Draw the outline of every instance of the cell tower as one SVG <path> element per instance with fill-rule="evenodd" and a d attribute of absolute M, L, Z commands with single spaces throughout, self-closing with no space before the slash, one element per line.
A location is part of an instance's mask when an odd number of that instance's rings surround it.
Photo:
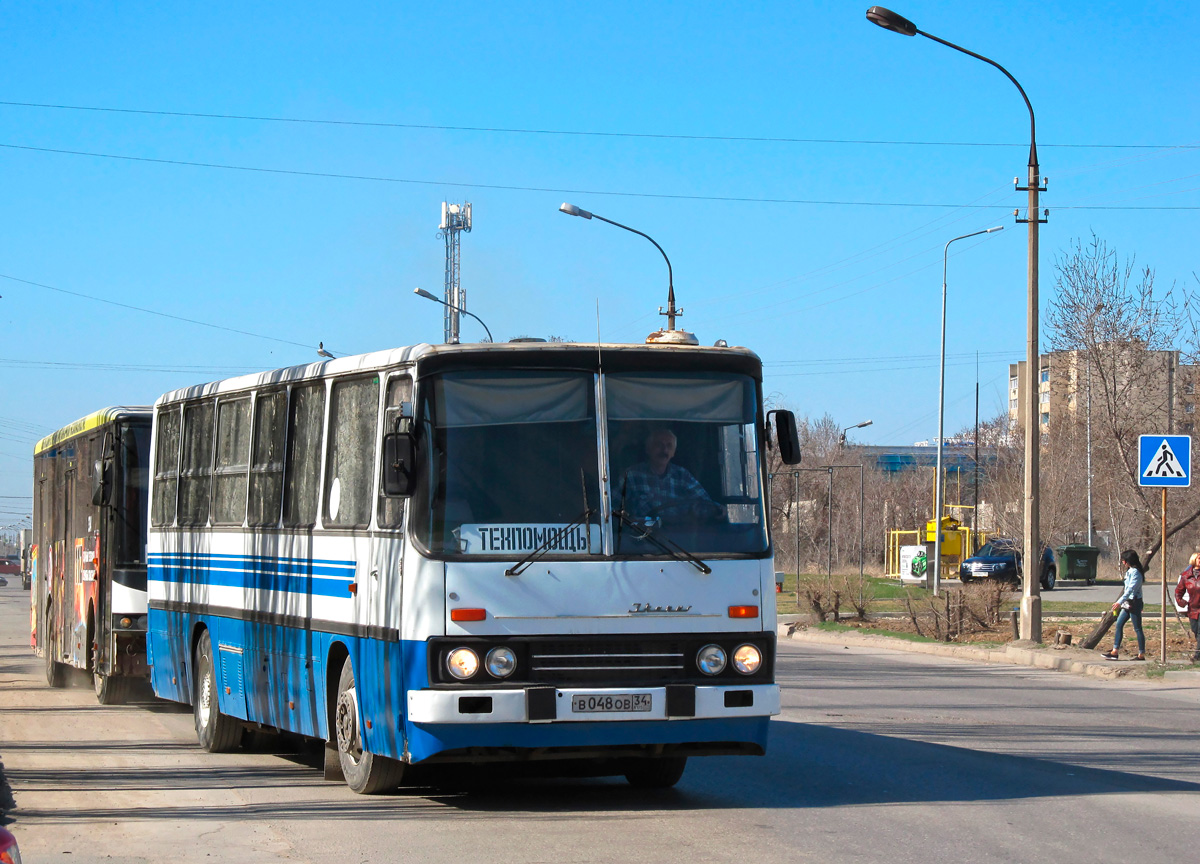
<path fill-rule="evenodd" d="M 460 233 L 464 231 L 470 233 L 472 226 L 472 206 L 469 202 L 461 205 L 443 202 L 441 208 L 440 236 L 445 239 L 445 291 L 444 342 L 451 344 L 459 343 L 459 324 L 460 310 L 466 310 L 465 293 L 461 287 L 460 276 Z"/>

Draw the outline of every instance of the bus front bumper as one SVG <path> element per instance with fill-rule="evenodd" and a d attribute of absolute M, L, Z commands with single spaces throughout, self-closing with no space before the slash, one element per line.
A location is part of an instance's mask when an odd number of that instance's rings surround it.
<path fill-rule="evenodd" d="M 726 719 L 770 716 L 780 714 L 780 690 L 777 684 L 735 686 L 672 685 L 661 687 L 599 688 L 556 688 L 550 686 L 484 690 L 409 690 L 407 704 L 409 721 L 418 724 L 597 722 L 654 720 Z"/>

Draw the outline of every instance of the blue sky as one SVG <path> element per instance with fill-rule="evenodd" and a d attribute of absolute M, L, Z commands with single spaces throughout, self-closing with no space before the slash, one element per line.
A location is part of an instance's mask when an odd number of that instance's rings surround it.
<path fill-rule="evenodd" d="M 556 212 L 564 199 L 651 234 L 671 256 L 683 325 L 708 345 L 719 338 L 755 349 L 765 361 L 767 391 L 800 413 L 876 424 L 852 434 L 863 443 L 907 444 L 936 434 L 938 322 L 943 244 L 953 236 L 1000 224 L 1005 231 L 950 247 L 947 431 L 972 423 L 977 349 L 984 418 L 1003 410 L 1007 363 L 1024 357 L 1026 230 L 1011 214 L 1026 201 L 1011 180 L 1025 172 L 1029 118 L 1015 88 L 995 69 L 925 39 L 890 34 L 865 21 L 866 3 L 691 3 L 221 4 L 134 3 L 4 4 L 0 102 L 401 125 L 334 125 L 0 105 L 1 274 L 56 289 L 1 278 L 0 496 L 28 495 L 35 438 L 106 404 L 146 403 L 175 386 L 313 360 L 317 343 L 347 354 L 441 338 L 441 307 L 412 296 L 413 286 L 441 292 L 443 247 L 436 235 L 441 201 L 472 201 L 476 228 L 462 243 L 467 304 L 502 339 L 524 334 L 594 340 L 617 341 L 639 341 L 659 326 L 667 275 L 657 252 L 640 237 Z M 1159 285 L 1195 285 L 1200 131 L 1194 41 L 1200 12 L 1185 4 L 1060 3 L 913 2 L 894 7 L 924 30 L 996 59 L 1021 81 L 1034 105 L 1050 221 L 1042 230 L 1042 306 L 1054 291 L 1053 258 L 1073 240 L 1094 233 L 1156 271 Z M 195 163 L 378 179 L 350 179 L 164 163 Z M 242 335 L 163 316 L 190 318 L 271 338 Z M 0 502 L 0 526 L 22 506 Z M 156 310 L 157 316 L 76 295 Z M 464 338 L 480 335 L 475 322 L 465 319 Z"/>

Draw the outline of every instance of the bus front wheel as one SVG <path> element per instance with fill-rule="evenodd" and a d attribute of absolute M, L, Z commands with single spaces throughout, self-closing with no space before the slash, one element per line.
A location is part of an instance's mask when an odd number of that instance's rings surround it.
<path fill-rule="evenodd" d="M 629 762 L 624 773 L 626 780 L 634 787 L 650 789 L 663 789 L 672 787 L 680 780 L 686 767 L 687 756 L 659 757 L 639 759 Z"/>
<path fill-rule="evenodd" d="M 347 657 L 340 673 L 334 721 L 339 762 L 347 784 L 352 791 L 361 794 L 371 794 L 392 789 L 399 785 L 402 779 L 404 766 L 401 762 L 366 751 L 363 747 L 359 721 L 359 709 L 352 661 Z"/>
<path fill-rule="evenodd" d="M 242 729 L 240 722 L 220 712 L 214 661 L 209 631 L 203 630 L 196 645 L 193 669 L 194 684 L 193 701 L 195 727 L 200 747 L 209 752 L 229 752 L 241 745 Z"/>

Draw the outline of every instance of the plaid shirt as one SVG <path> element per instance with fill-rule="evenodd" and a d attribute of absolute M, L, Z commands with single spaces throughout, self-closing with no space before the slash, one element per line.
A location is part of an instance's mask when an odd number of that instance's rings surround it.
<path fill-rule="evenodd" d="M 624 512 L 635 517 L 653 516 L 660 507 L 684 501 L 700 501 L 715 505 L 708 493 L 688 470 L 670 463 L 663 475 L 654 474 L 647 463 L 642 462 L 628 469 L 622 479 L 622 488 L 615 490 L 615 496 Z"/>

